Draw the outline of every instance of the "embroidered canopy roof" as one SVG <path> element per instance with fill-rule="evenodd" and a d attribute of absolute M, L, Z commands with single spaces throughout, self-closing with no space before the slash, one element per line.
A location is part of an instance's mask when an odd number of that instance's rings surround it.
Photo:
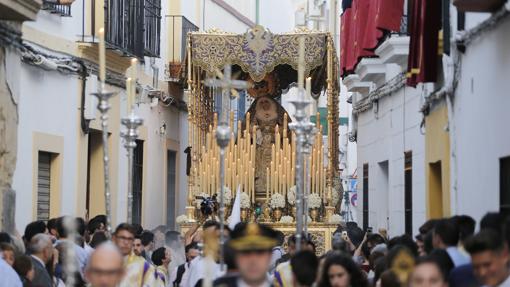
<path fill-rule="evenodd" d="M 215 30 L 205 32 L 194 32 L 190 34 L 193 66 L 197 66 L 212 75 L 217 69 L 221 70 L 225 64 L 232 64 L 234 71 L 241 71 L 242 77 L 250 77 L 256 82 L 263 80 L 265 75 L 274 71 L 279 79 L 280 89 L 285 90 L 297 81 L 297 75 L 299 56 L 299 37 L 305 37 L 305 75 L 312 76 L 312 91 L 317 97 L 326 86 L 327 52 L 327 45 L 331 38 L 329 33 L 305 30 L 297 30 L 291 33 L 275 34 L 261 26 L 256 26 L 243 34 L 233 34 Z M 333 85 L 338 88 L 337 76 L 337 61 L 335 56 L 333 67 L 334 72 Z"/>

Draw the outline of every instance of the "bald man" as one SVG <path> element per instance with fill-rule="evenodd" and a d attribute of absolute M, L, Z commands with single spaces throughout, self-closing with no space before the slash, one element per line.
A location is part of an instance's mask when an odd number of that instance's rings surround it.
<path fill-rule="evenodd" d="M 115 245 L 109 242 L 100 245 L 91 255 L 85 270 L 85 276 L 87 280 L 91 285 L 91 287 L 114 287 L 118 286 L 122 279 L 124 274 L 124 267 L 123 256 Z"/>

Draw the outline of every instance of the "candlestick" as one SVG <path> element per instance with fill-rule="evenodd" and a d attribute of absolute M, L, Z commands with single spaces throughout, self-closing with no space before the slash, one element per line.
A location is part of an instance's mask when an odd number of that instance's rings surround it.
<path fill-rule="evenodd" d="M 266 202 L 270 201 L 269 200 L 269 196 L 270 182 L 270 169 L 268 168 L 266 168 Z"/>
<path fill-rule="evenodd" d="M 311 97 L 311 77 L 307 77 L 306 80 L 306 95 L 309 97 Z"/>
<path fill-rule="evenodd" d="M 136 58 L 132 58 L 131 61 L 131 75 L 132 81 L 131 85 L 132 89 L 130 102 L 131 100 L 131 102 L 132 107 L 136 102 L 136 89 L 137 81 L 138 77 L 137 72 L 138 67 L 137 66 L 138 61 Z"/>
<path fill-rule="evenodd" d="M 99 79 L 103 86 L 106 81 L 106 66 L 105 45 L 105 29 L 100 27 L 99 32 Z"/>

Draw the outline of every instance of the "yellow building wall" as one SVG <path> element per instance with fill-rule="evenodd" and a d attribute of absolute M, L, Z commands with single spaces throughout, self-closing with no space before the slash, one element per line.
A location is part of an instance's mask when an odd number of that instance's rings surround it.
<path fill-rule="evenodd" d="M 425 118 L 426 134 L 425 138 L 426 144 L 426 157 L 425 155 L 426 178 L 427 218 L 437 218 L 451 216 L 450 203 L 450 145 L 449 134 L 446 128 L 448 125 L 448 111 L 445 103 L 441 103 L 431 111 L 429 115 Z"/>

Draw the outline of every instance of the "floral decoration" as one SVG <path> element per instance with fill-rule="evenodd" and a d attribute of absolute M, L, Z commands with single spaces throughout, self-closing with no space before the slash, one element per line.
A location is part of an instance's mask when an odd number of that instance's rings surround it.
<path fill-rule="evenodd" d="M 312 193 L 308 195 L 308 207 L 309 209 L 320 208 L 322 203 L 322 200 L 318 193 Z"/>
<path fill-rule="evenodd" d="M 293 217 L 288 215 L 284 215 L 286 216 L 282 216 L 280 220 L 279 219 L 279 223 L 293 223 L 294 221 Z"/>
<path fill-rule="evenodd" d="M 176 223 L 180 225 L 181 224 L 187 223 L 188 221 L 188 217 L 184 214 L 180 215 L 176 218 Z"/>
<path fill-rule="evenodd" d="M 329 220 L 329 223 L 336 224 L 340 224 L 342 220 L 342 217 L 338 214 L 333 214 Z"/>
<path fill-rule="evenodd" d="M 289 204 L 294 206 L 296 201 L 296 196 L 297 188 L 294 184 L 289 190 L 287 194 L 287 199 L 289 203 Z"/>
<path fill-rule="evenodd" d="M 245 192 L 242 192 L 240 195 L 240 207 L 243 208 L 249 208 L 251 207 L 251 203 L 249 195 Z"/>
<path fill-rule="evenodd" d="M 230 189 L 226 186 L 224 186 L 224 195 L 223 193 L 224 198 L 224 202 L 226 205 L 230 205 L 232 198 L 232 193 Z M 221 189 L 218 189 L 217 194 L 216 192 L 217 196 L 216 198 L 219 203 L 220 197 Z"/>
<path fill-rule="evenodd" d="M 279 193 L 275 193 L 271 196 L 270 205 L 272 209 L 283 208 L 285 207 L 285 199 L 283 195 Z"/>

